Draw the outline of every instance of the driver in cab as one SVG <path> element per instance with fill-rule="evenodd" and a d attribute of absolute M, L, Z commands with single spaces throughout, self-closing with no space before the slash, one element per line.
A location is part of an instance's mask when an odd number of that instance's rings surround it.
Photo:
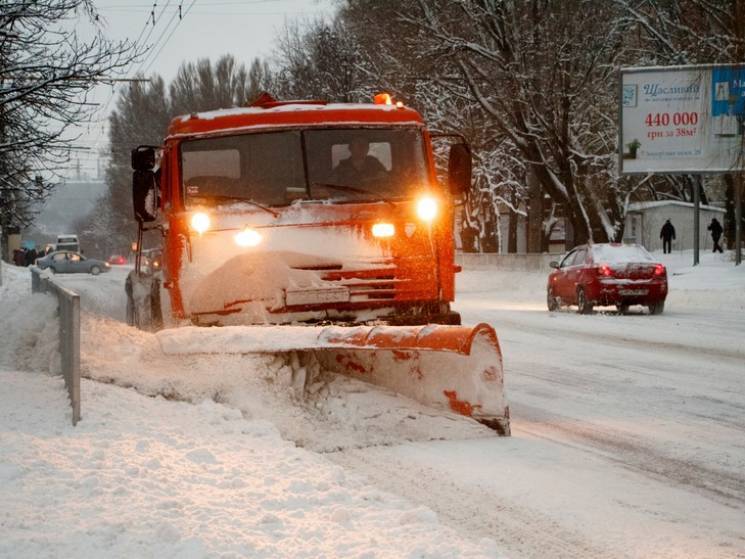
<path fill-rule="evenodd" d="M 367 183 L 371 181 L 385 177 L 386 169 L 380 161 L 375 157 L 368 154 L 369 150 L 369 141 L 364 137 L 358 136 L 351 139 L 349 143 L 349 147 L 350 157 L 341 160 L 337 166 L 333 169 L 331 177 L 333 183 L 341 185 L 358 185 Z"/>

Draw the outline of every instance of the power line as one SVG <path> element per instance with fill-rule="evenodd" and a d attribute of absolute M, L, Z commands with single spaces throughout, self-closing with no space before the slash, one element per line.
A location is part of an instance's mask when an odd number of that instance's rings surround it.
<path fill-rule="evenodd" d="M 145 65 L 151 60 L 152 54 L 163 38 L 168 31 L 171 25 L 176 19 L 178 12 L 174 11 L 174 12 L 161 31 L 158 37 L 149 48 L 149 52 L 142 61 L 135 74 L 137 74 L 146 72 L 149 67 L 145 68 Z M 179 2 L 179 7 L 183 4 L 183 0 Z M 177 27 L 181 20 L 180 18 L 176 24 Z"/>
<path fill-rule="evenodd" d="M 185 12 L 183 13 L 183 17 L 179 19 L 175 26 L 173 28 L 170 33 L 152 59 L 149 64 L 145 71 L 146 72 L 152 65 L 157 59 L 159 55 L 168 42 L 183 19 L 188 15 L 192 8 L 196 4 L 196 0 L 192 0 L 191 4 L 187 8 Z"/>

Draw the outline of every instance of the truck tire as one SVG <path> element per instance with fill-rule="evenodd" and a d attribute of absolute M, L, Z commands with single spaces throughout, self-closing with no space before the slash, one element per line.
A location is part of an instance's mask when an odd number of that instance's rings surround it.
<path fill-rule="evenodd" d="M 160 278 L 149 276 L 137 276 L 133 270 L 127 277 L 125 284 L 125 289 L 127 297 L 126 316 L 127 324 L 138 328 L 142 330 L 155 331 L 162 329 L 163 323 L 160 296 Z M 137 291 L 138 296 L 134 296 Z"/>

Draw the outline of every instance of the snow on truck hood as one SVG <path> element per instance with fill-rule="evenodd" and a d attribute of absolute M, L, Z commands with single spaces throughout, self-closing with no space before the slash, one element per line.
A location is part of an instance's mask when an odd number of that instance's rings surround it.
<path fill-rule="evenodd" d="M 280 308 L 284 305 L 283 290 L 316 287 L 320 288 L 332 284 L 321 279 L 316 272 L 292 267 L 319 265 L 330 261 L 300 253 L 284 252 L 260 252 L 234 256 L 212 272 L 203 277 L 194 290 L 190 302 L 192 312 L 202 313 L 224 308 L 232 302 L 250 300 L 264 303 L 251 308 L 255 321 L 264 321 L 263 307 Z"/>

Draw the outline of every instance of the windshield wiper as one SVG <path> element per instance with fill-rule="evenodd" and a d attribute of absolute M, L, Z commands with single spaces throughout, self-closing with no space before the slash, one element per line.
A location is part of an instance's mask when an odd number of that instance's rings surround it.
<path fill-rule="evenodd" d="M 396 206 L 391 201 L 373 192 L 361 188 L 345 185 L 331 183 L 313 182 L 311 184 L 311 188 L 316 186 L 324 188 L 328 188 L 346 192 L 351 192 L 366 195 L 373 198 L 369 201 L 378 202 L 384 202 Z"/>
<path fill-rule="evenodd" d="M 229 195 L 210 195 L 202 197 L 204 198 L 221 200 L 232 201 L 237 201 L 246 203 L 251 205 L 271 214 L 275 217 L 278 217 L 280 214 L 272 209 L 252 200 L 237 196 Z"/>

